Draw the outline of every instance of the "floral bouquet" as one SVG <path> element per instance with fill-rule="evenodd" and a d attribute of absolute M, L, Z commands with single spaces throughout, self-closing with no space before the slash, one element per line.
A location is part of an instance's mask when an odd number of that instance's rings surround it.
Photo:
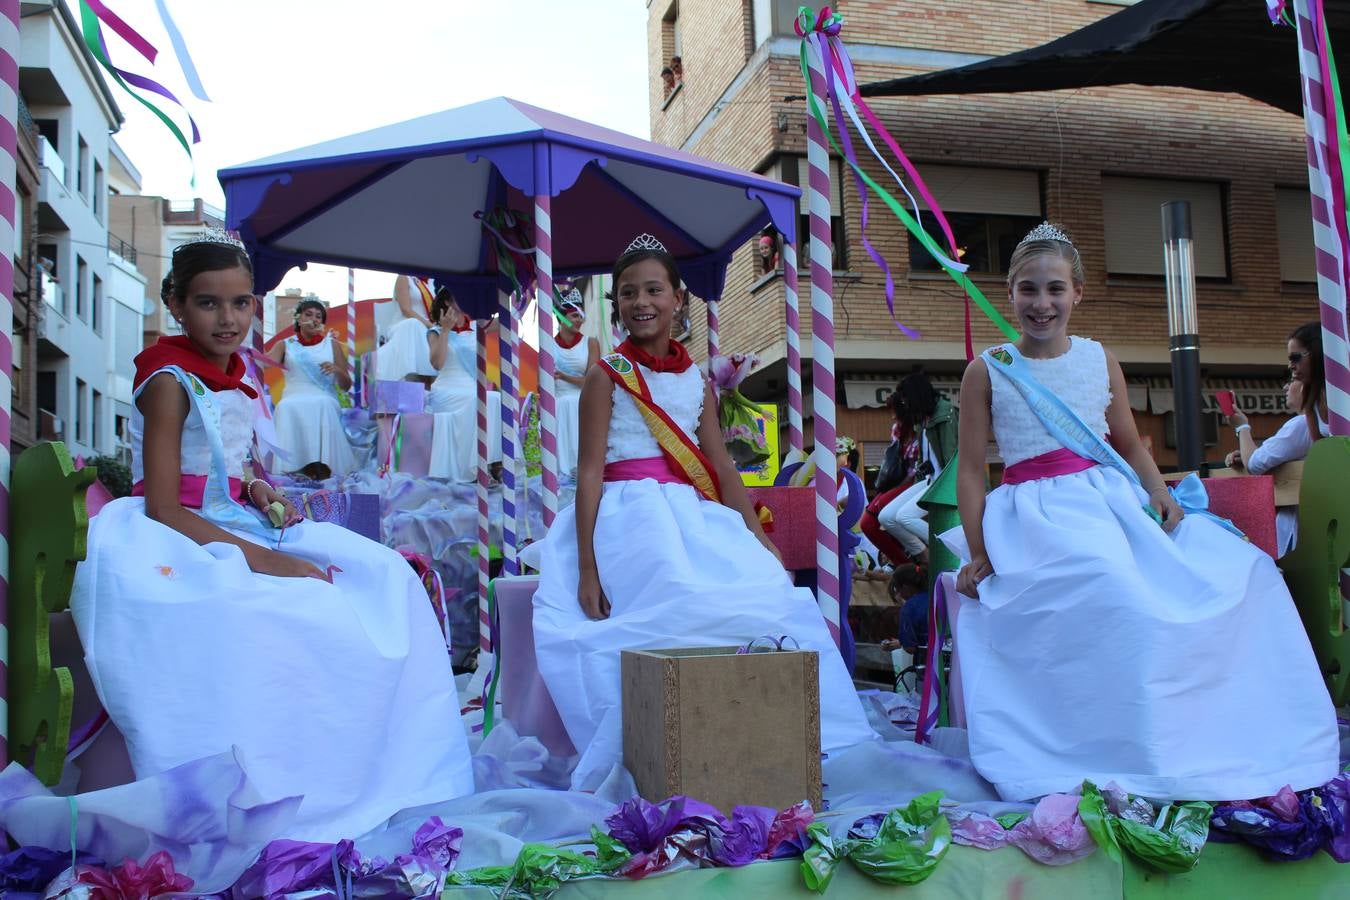
<path fill-rule="evenodd" d="M 764 465 L 770 455 L 761 423 L 765 411 L 745 397 L 739 390 L 740 385 L 760 362 L 754 354 L 734 354 L 729 357 L 719 355 L 712 358 L 709 364 L 709 378 L 719 398 L 719 420 L 725 444 L 732 459 L 740 469 L 749 469 Z"/>

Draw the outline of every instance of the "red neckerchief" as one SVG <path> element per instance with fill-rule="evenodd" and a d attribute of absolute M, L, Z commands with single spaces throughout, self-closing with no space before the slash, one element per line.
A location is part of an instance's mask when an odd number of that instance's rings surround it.
<path fill-rule="evenodd" d="M 472 320 L 467 317 L 466 316 L 461 325 L 451 327 L 450 330 L 453 333 L 463 333 L 471 330 L 473 326 Z"/>
<path fill-rule="evenodd" d="M 253 387 L 242 380 L 246 374 L 247 369 L 239 353 L 231 353 L 226 370 L 222 370 L 203 356 L 187 336 L 163 336 L 153 345 L 140 353 L 134 359 L 135 371 L 133 390 L 137 389 L 155 372 L 167 366 L 176 366 L 197 377 L 212 391 L 240 390 L 254 400 L 258 396 Z"/>
<path fill-rule="evenodd" d="M 658 358 L 635 346 L 630 337 L 615 347 L 615 351 L 636 364 L 640 364 L 654 373 L 681 373 L 693 365 L 692 358 L 683 344 L 673 340 L 669 341 L 668 355 Z"/>
<path fill-rule="evenodd" d="M 570 339 L 565 338 L 560 331 L 556 341 L 559 347 L 563 349 L 570 349 L 580 343 L 584 336 L 580 331 L 576 331 Z"/>
<path fill-rule="evenodd" d="M 327 331 L 322 331 L 315 337 L 311 339 L 307 339 L 302 332 L 296 330 L 295 336 L 301 345 L 307 347 L 316 345 L 324 340 L 327 336 Z"/>

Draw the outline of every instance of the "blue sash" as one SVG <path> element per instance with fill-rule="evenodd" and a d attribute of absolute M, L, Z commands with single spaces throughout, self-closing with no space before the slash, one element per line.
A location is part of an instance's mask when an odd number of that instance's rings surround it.
<path fill-rule="evenodd" d="M 467 330 L 459 332 L 452 331 L 448 332 L 449 349 L 453 352 L 457 361 L 467 374 L 475 378 L 477 377 L 477 357 L 476 324 Z"/>
<path fill-rule="evenodd" d="M 1050 435 L 1067 449 L 1086 459 L 1114 468 L 1142 491 L 1142 486 L 1137 474 L 1102 435 L 1097 434 L 1065 402 L 1037 380 L 1017 348 L 1010 343 L 986 349 L 982 355 L 990 372 L 996 372 L 1015 387 Z M 1209 496 L 1197 474 L 1191 473 L 1168 490 L 1186 515 L 1203 515 L 1239 537 L 1247 538 L 1232 522 L 1208 511 Z M 1155 520 L 1160 521 L 1160 516 L 1149 504 L 1143 508 Z"/>
<path fill-rule="evenodd" d="M 298 339 L 293 336 L 287 339 L 287 351 L 285 362 L 288 367 L 293 365 L 318 387 L 329 393 L 335 393 L 335 376 L 325 374 L 320 367 L 320 363 L 315 362 L 312 356 L 307 352 L 309 348 L 303 346 Z M 331 334 L 318 345 L 328 349 L 328 355 L 325 361 L 332 362 Z"/>
<path fill-rule="evenodd" d="M 262 521 L 261 516 L 231 496 L 229 490 L 229 475 L 225 460 L 223 442 L 220 429 L 221 413 L 213 392 L 207 389 L 200 380 L 176 366 L 166 366 L 148 378 L 135 393 L 134 400 L 158 372 L 169 372 L 180 382 L 189 399 L 193 410 L 202 424 L 211 455 L 211 467 L 207 475 L 200 516 L 221 527 L 245 532 L 269 541 L 275 537 L 276 530 Z M 282 539 L 299 537 L 294 530 L 284 535 Z"/>

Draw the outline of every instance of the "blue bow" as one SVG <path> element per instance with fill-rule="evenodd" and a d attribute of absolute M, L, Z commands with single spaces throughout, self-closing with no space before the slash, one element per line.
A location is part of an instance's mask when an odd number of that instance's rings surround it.
<path fill-rule="evenodd" d="M 1247 536 L 1229 520 L 1221 517 L 1209 511 L 1209 499 L 1207 491 L 1198 475 L 1192 472 L 1168 490 L 1186 515 L 1198 515 L 1211 519 L 1222 527 L 1245 540 Z"/>

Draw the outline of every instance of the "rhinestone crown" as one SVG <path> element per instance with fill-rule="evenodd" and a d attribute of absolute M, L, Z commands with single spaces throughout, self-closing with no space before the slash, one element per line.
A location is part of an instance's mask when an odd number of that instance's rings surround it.
<path fill-rule="evenodd" d="M 625 250 L 625 254 L 636 251 L 658 251 L 664 253 L 668 252 L 664 244 L 651 234 L 645 232 L 640 234 L 629 244 Z"/>

